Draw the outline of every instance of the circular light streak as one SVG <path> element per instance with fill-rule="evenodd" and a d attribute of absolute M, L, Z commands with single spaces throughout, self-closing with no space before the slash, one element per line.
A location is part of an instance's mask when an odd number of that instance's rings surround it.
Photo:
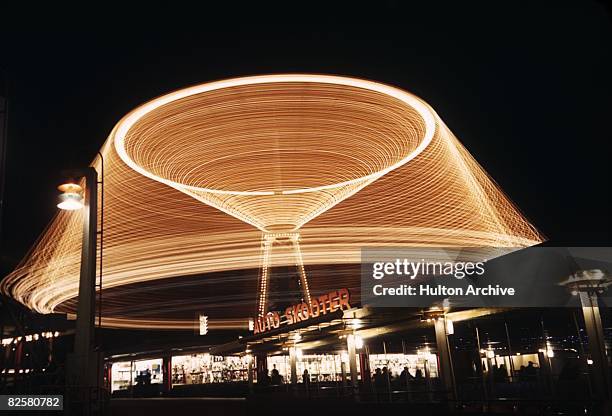
<path fill-rule="evenodd" d="M 276 75 L 251 77 L 209 83 L 168 94 L 134 110 L 118 123 L 101 150 L 105 161 L 104 261 L 105 315 L 107 325 L 164 328 L 185 328 L 192 324 L 194 312 L 205 312 L 213 321 L 230 327 L 244 321 L 239 319 L 253 315 L 258 284 L 257 275 L 242 272 L 262 267 L 262 229 L 271 236 L 292 236 L 299 246 L 300 257 L 285 244 L 266 255 L 267 268 L 298 265 L 298 274 L 323 265 L 347 267 L 359 263 L 362 246 L 407 247 L 524 247 L 539 243 L 543 239 L 428 105 L 406 92 L 378 83 L 334 76 L 306 75 Z M 260 175 L 265 187 L 215 186 L 198 181 L 198 163 L 168 164 L 169 151 L 180 142 L 192 150 L 203 144 L 202 136 L 195 135 L 192 122 L 213 130 L 229 124 L 222 118 L 213 120 L 199 104 L 189 110 L 180 103 L 195 104 L 202 96 L 215 95 L 222 105 L 235 105 L 241 99 L 225 93 L 277 89 L 281 95 L 291 83 L 306 86 L 308 99 L 350 103 L 350 123 L 338 116 L 335 124 L 322 124 L 321 131 L 333 132 L 339 138 L 359 137 L 372 131 L 386 132 L 391 139 L 378 142 L 373 134 L 366 141 L 373 144 L 369 160 L 354 143 L 349 143 L 342 152 L 327 148 L 316 148 L 322 162 L 310 171 L 293 171 L 299 180 L 285 182 L 278 190 L 270 186 L 273 176 Z M 74 312 L 78 287 L 83 211 L 59 212 L 17 268 L 0 283 L 0 291 L 38 312 Z M 336 268 L 334 274 L 314 273 L 304 287 L 314 295 L 340 287 L 359 288 L 359 275 L 352 270 Z M 143 140 L 161 132 L 166 139 L 150 161 L 152 166 L 140 166 L 129 140 Z M 241 185 L 240 174 L 225 178 L 223 170 L 209 172 L 216 180 Z M 258 124 L 269 119 L 270 113 L 253 113 L 247 118 L 256 132 Z M 275 165 L 262 166 L 246 163 L 245 179 L 260 167 L 262 173 Z M 347 106 L 335 109 L 328 107 L 314 114 L 339 115 Z M 238 153 L 257 161 L 257 150 L 244 147 Z M 284 109 L 307 117 L 313 113 L 301 106 Z M 140 148 L 150 157 L 156 146 Z M 408 146 L 401 145 L 402 133 L 411 140 Z M 269 202 L 276 197 L 284 199 L 282 205 Z M 100 158 L 91 162 L 100 172 Z M 200 114 L 189 122 L 190 110 Z M 386 161 L 361 165 L 355 161 Z M 343 178 L 333 177 L 334 172 L 345 172 Z M 164 118 L 156 116 L 174 108 Z M 391 151 L 390 142 L 398 144 Z M 198 162 L 198 151 L 192 160 Z"/>
<path fill-rule="evenodd" d="M 131 158 L 125 148 L 125 138 L 130 129 L 145 115 L 160 107 L 193 95 L 239 86 L 250 85 L 280 83 L 317 83 L 349 86 L 381 93 L 396 98 L 417 111 L 424 121 L 426 128 L 422 140 L 416 149 L 397 162 L 377 172 L 357 178 L 330 185 L 298 189 L 282 190 L 281 194 L 294 194 L 339 188 L 378 178 L 391 171 L 407 163 L 419 154 L 430 143 L 435 131 L 436 125 L 435 120 L 429 108 L 414 96 L 397 88 L 382 84 L 360 79 L 326 75 L 290 74 L 281 74 L 277 75 L 267 75 L 237 78 L 208 83 L 176 91 L 153 100 L 135 109 L 118 124 L 114 137 L 114 141 L 117 152 L 123 161 L 133 169 L 145 176 L 178 189 L 183 189 L 201 192 L 240 195 L 274 195 L 272 191 L 245 191 L 214 189 L 187 185 L 158 176 L 143 168 Z"/>
<path fill-rule="evenodd" d="M 359 79 L 318 75 L 287 74 L 240 78 L 210 83 L 175 92 L 156 99 L 136 109 L 117 125 L 114 135 L 115 150 L 126 164 L 144 176 L 172 187 L 260 229 L 271 239 L 262 248 L 262 269 L 260 274 L 258 312 L 261 317 L 267 312 L 270 273 L 268 261 L 274 245 L 285 239 L 278 232 L 295 232 L 305 224 L 386 174 L 414 159 L 428 146 L 434 135 L 436 124 L 431 111 L 412 95 L 396 88 Z M 311 302 L 310 290 L 297 235 L 291 238 L 304 301 Z"/>

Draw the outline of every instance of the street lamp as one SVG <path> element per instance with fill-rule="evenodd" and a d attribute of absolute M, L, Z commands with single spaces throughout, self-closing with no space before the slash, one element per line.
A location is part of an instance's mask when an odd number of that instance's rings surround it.
<path fill-rule="evenodd" d="M 97 246 L 97 201 L 98 172 L 92 167 L 70 171 L 72 177 L 85 179 L 85 189 L 75 183 L 67 183 L 57 187 L 62 193 L 59 197 L 58 208 L 72 211 L 84 208 L 86 212 L 83 218 L 83 228 L 81 258 L 74 351 L 69 364 L 69 372 L 66 383 L 86 388 L 96 385 L 97 375 L 96 366 L 91 362 L 95 359 L 94 355 L 93 342 L 95 315 L 96 266 Z"/>
<path fill-rule="evenodd" d="M 599 397 L 604 400 L 606 406 L 610 406 L 610 402 L 612 398 L 612 383 L 610 379 L 608 359 L 606 354 L 605 341 L 605 336 L 600 314 L 598 296 L 606 291 L 612 284 L 612 275 L 605 270 L 597 269 L 581 270 L 569 276 L 567 280 L 561 283 L 572 295 L 579 296 L 587 334 L 590 353 L 593 364 L 591 370 L 594 381 L 593 385 Z"/>
<path fill-rule="evenodd" d="M 82 191 L 83 193 L 83 189 L 79 184 L 68 182 L 57 187 L 63 193 L 58 196 L 59 202 L 57 205 L 57 207 L 63 210 L 73 211 L 74 210 L 78 210 L 84 207 L 83 198 Z"/>

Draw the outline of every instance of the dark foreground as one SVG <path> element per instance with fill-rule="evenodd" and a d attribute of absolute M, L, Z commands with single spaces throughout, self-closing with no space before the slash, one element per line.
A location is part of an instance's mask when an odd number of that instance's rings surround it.
<path fill-rule="evenodd" d="M 338 399 L 320 400 L 292 399 L 294 400 L 230 398 L 127 398 L 123 399 L 112 399 L 110 403 L 110 415 L 117 416 L 144 414 L 148 416 L 163 415 L 191 414 L 224 416 L 243 415 L 318 415 L 323 414 L 367 415 L 374 416 L 408 414 L 429 415 L 480 415 L 484 414 L 505 415 L 601 415 L 601 410 L 592 407 L 585 411 L 585 407 L 578 403 L 546 403 L 534 401 L 528 402 L 491 403 L 487 405 L 481 402 L 464 405 L 458 408 L 447 403 L 436 403 L 366 402 L 358 403 L 351 401 Z"/>

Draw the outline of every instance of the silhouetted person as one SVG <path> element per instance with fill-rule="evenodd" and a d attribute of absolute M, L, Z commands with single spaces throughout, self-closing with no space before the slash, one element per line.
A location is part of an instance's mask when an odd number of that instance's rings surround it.
<path fill-rule="evenodd" d="M 380 368 L 376 368 L 373 377 L 372 377 L 376 395 L 378 401 L 382 398 L 381 393 L 385 390 L 386 382 L 386 376 L 384 376 Z"/>
<path fill-rule="evenodd" d="M 383 378 L 385 381 L 385 383 L 391 380 L 392 376 L 387 367 L 383 367 L 382 371 L 383 377 Z"/>
<path fill-rule="evenodd" d="M 519 379 L 520 382 L 524 382 L 527 381 L 526 369 L 527 368 L 523 365 L 522 364 L 518 372 L 519 376 L 518 375 Z"/>
<path fill-rule="evenodd" d="M 260 377 L 258 380 L 258 383 L 261 383 L 262 386 L 269 386 L 271 383 L 271 379 L 269 373 L 270 372 L 266 369 L 261 372 Z"/>
<path fill-rule="evenodd" d="M 380 368 L 376 368 L 375 373 L 373 376 L 374 384 L 376 388 L 377 392 L 383 389 L 386 382 L 384 378 Z"/>
<path fill-rule="evenodd" d="M 310 376 L 308 372 L 309 371 L 305 369 L 302 376 L 302 380 L 306 388 L 308 386 L 310 382 Z"/>
<path fill-rule="evenodd" d="M 305 391 L 306 391 L 306 395 L 309 395 L 310 383 L 310 375 L 306 369 L 305 369 L 302 375 L 302 380 Z"/>
<path fill-rule="evenodd" d="M 271 384 L 274 385 L 278 385 L 283 384 L 283 380 L 282 376 L 280 376 L 279 372 L 275 367 L 272 371 L 271 380 Z"/>
<path fill-rule="evenodd" d="M 415 373 L 415 377 L 413 378 L 417 381 L 420 381 L 424 379 L 423 374 L 421 369 L 417 369 Z"/>
<path fill-rule="evenodd" d="M 400 375 L 400 382 L 402 386 L 408 387 L 409 384 L 414 378 L 409 371 L 408 367 L 404 367 L 403 370 Z"/>
<path fill-rule="evenodd" d="M 537 377 L 537 370 L 532 361 L 528 361 L 528 365 L 525 369 L 525 376 L 528 382 L 529 381 L 535 381 Z"/>
<path fill-rule="evenodd" d="M 507 380 L 507 373 L 506 368 L 504 364 L 502 364 L 498 367 L 494 367 L 494 377 L 495 381 L 500 383 L 508 381 Z"/>

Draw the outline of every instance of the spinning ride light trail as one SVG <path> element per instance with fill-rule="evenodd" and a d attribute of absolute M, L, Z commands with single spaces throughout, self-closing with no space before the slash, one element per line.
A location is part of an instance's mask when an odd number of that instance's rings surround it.
<path fill-rule="evenodd" d="M 133 110 L 116 125 L 102 149 L 105 160 L 105 301 L 109 326 L 176 327 L 197 308 L 238 311 L 241 315 L 215 317 L 212 310 L 210 320 L 250 316 L 245 299 L 258 291 L 258 314 L 264 313 L 269 302 L 269 275 L 271 267 L 297 265 L 303 299 L 308 299 L 310 292 L 336 288 L 337 278 L 321 277 L 314 286 L 306 277 L 305 266 L 359 263 L 361 246 L 523 247 L 539 243 L 543 237 L 529 224 L 427 104 L 410 93 L 380 83 L 337 76 L 289 74 L 239 78 L 203 84 L 166 94 Z M 79 228 L 83 216 L 77 211 L 71 214 L 59 213 L 21 264 L 0 283 L 0 290 L 39 312 L 73 312 L 78 283 Z M 206 283 L 215 272 L 260 268 L 259 284 L 237 276 L 231 290 L 218 286 L 190 305 L 187 298 L 147 295 L 133 285 L 147 286 L 166 278 L 165 286 L 178 291 L 182 284 L 169 282 L 182 276 L 201 276 Z M 357 289 L 358 278 L 342 286 Z M 91 166 L 100 167 L 98 158 Z"/>
<path fill-rule="evenodd" d="M 260 276 L 258 314 L 262 317 L 267 311 L 267 299 L 270 251 L 275 243 L 287 239 L 294 247 L 304 300 L 310 303 L 310 293 L 299 246 L 299 228 L 387 173 L 409 162 L 429 144 L 435 131 L 435 119 L 425 105 L 408 93 L 385 85 L 357 79 L 317 75 L 274 75 L 242 78 L 201 85 L 161 97 L 142 106 L 121 122 L 114 136 L 115 149 L 125 163 L 145 176 L 175 188 L 260 229 L 264 234 L 262 271 Z M 404 129 L 390 129 L 389 125 L 409 127 Z"/>

